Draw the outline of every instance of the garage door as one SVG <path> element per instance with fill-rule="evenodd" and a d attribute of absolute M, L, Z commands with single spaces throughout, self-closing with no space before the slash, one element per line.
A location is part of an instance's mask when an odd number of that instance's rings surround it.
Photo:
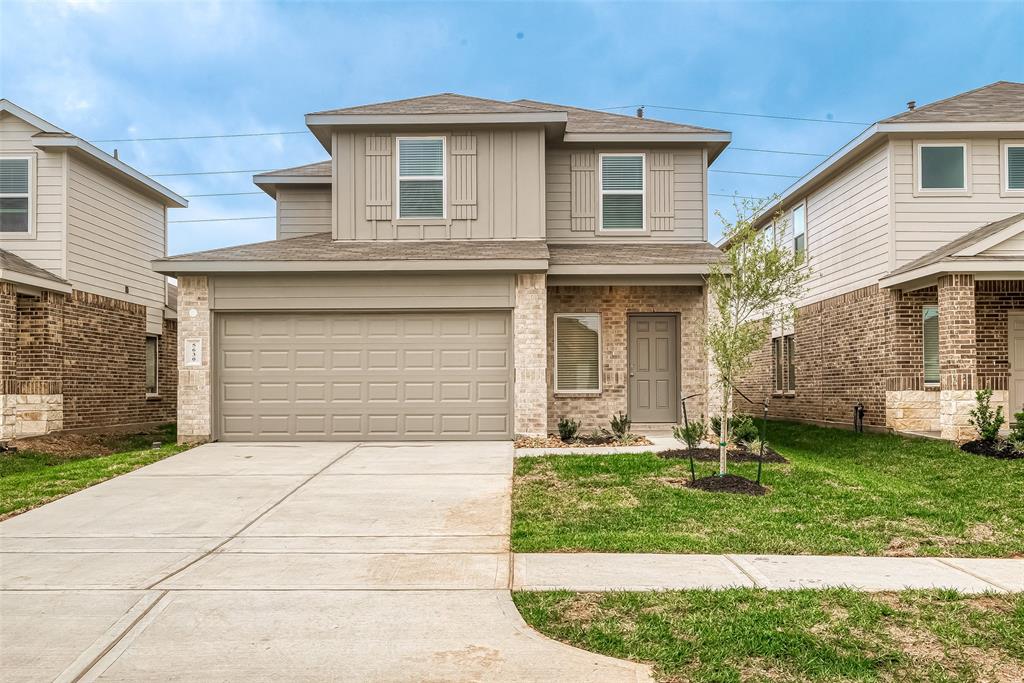
<path fill-rule="evenodd" d="M 217 392 L 219 437 L 225 440 L 358 440 L 501 439 L 512 436 L 512 371 L 511 322 L 509 312 L 479 311 L 450 313 L 226 313 L 217 315 Z"/>

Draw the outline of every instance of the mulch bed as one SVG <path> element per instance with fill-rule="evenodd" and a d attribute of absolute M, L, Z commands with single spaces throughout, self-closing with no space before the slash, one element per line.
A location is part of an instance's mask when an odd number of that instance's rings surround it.
<path fill-rule="evenodd" d="M 1024 459 L 1024 452 L 1018 451 L 1012 444 L 1002 441 L 975 440 L 963 444 L 960 448 L 966 452 L 978 455 L 1000 459 L 1014 460 L 1017 459 Z"/>
<path fill-rule="evenodd" d="M 769 490 L 751 480 L 731 474 L 727 474 L 723 476 L 714 475 L 700 478 L 694 481 L 686 480 L 669 480 L 670 483 L 713 493 L 727 493 L 757 496 L 764 496 Z"/>
<path fill-rule="evenodd" d="M 88 432 L 54 432 L 46 435 L 16 439 L 7 443 L 6 451 L 26 451 L 44 453 L 68 459 L 104 456 L 124 450 L 126 443 L 136 437 L 145 437 L 155 442 L 164 440 L 167 436 L 156 430 L 146 430 L 132 429 L 119 431 L 113 428 L 109 430 Z"/>
<path fill-rule="evenodd" d="M 676 449 L 659 452 L 657 456 L 669 459 L 688 459 L 692 456 L 695 461 L 719 461 L 720 454 L 718 449 L 710 448 L 700 448 L 696 449 Z M 744 449 L 730 449 L 727 454 L 730 462 L 756 462 L 760 459 L 758 455 Z M 787 463 L 788 459 L 772 449 L 766 447 L 762 462 L 771 463 Z"/>
<path fill-rule="evenodd" d="M 612 447 L 653 445 L 651 441 L 644 436 L 630 434 L 624 439 L 616 439 L 610 436 L 589 436 L 579 437 L 568 443 L 563 441 L 556 435 L 552 434 L 545 437 L 521 437 L 515 440 L 514 448 L 561 448 L 584 447 Z"/>

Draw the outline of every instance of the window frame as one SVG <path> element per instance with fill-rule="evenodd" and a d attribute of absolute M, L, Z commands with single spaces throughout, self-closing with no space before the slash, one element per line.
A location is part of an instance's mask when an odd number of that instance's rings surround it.
<path fill-rule="evenodd" d="M 0 154 L 0 159 L 23 159 L 27 161 L 27 193 L 0 193 L 0 197 L 10 197 L 17 198 L 23 196 L 27 198 L 27 222 L 28 230 L 24 232 L 8 232 L 0 231 L 0 240 L 9 239 L 34 239 L 36 235 L 34 215 L 35 195 L 35 156 L 30 154 Z"/>
<path fill-rule="evenodd" d="M 599 234 L 612 235 L 634 235 L 647 234 L 649 230 L 649 223 L 647 219 L 647 152 L 603 152 L 598 154 L 598 171 L 597 175 L 598 189 L 598 205 L 597 230 Z M 603 227 L 603 198 L 605 194 L 622 195 L 634 195 L 639 194 L 641 198 L 641 229 L 629 229 L 615 228 L 607 229 Z M 637 157 L 641 157 L 641 180 L 642 186 L 640 190 L 603 190 L 603 160 L 607 157 Z"/>
<path fill-rule="evenodd" d="M 922 343 L 921 347 L 922 373 L 923 386 L 930 389 L 939 387 L 941 383 L 941 354 L 940 341 L 938 336 L 935 341 L 937 350 L 936 355 L 937 369 L 938 379 L 930 382 L 927 377 L 927 367 L 926 348 L 927 344 L 925 323 L 926 323 L 925 315 L 929 309 L 934 309 L 936 320 L 936 335 L 941 335 L 940 329 L 939 306 L 936 304 L 921 305 L 921 325 Z"/>
<path fill-rule="evenodd" d="M 154 376 L 153 391 L 149 390 L 147 378 L 144 377 L 146 398 L 154 398 L 160 396 L 160 337 L 157 335 L 146 335 L 144 343 L 144 352 L 152 339 L 154 350 Z M 145 363 L 147 367 L 149 362 L 148 352 L 145 355 Z M 144 368 L 148 376 L 148 367 Z"/>
<path fill-rule="evenodd" d="M 1011 147 L 1024 149 L 1024 139 L 1011 139 L 1009 140 L 1000 140 L 999 146 L 1000 148 L 1000 196 L 1005 197 L 1017 197 L 1024 196 L 1024 187 L 1020 188 L 1009 188 L 1009 149 Z"/>
<path fill-rule="evenodd" d="M 803 256 L 801 265 L 807 265 L 809 251 L 808 228 L 807 203 L 806 198 L 793 205 L 789 212 L 791 228 L 791 245 L 794 256 L 798 254 L 796 244 L 795 215 L 798 208 L 802 211 L 803 219 L 803 247 L 801 251 Z"/>
<path fill-rule="evenodd" d="M 795 360 L 796 352 L 795 334 L 791 333 L 782 337 L 785 356 L 785 391 L 788 393 L 795 393 L 797 388 L 795 376 L 796 374 L 796 364 Z"/>
<path fill-rule="evenodd" d="M 448 217 L 448 191 L 447 174 L 448 168 L 447 135 L 403 135 L 395 137 L 395 205 L 394 214 L 397 221 L 418 223 L 434 221 L 446 221 Z M 401 215 L 401 181 L 402 180 L 442 180 L 442 215 L 429 217 L 405 216 Z M 402 176 L 401 171 L 401 144 L 402 140 L 440 140 L 442 148 L 442 176 Z"/>
<path fill-rule="evenodd" d="M 972 192 L 971 167 L 971 146 L 969 140 L 943 140 L 918 140 L 914 142 L 914 157 L 913 161 L 914 177 L 914 196 L 969 196 Z M 962 188 L 922 188 L 923 171 L 922 150 L 928 147 L 960 147 L 963 151 L 963 176 L 964 180 Z"/>
<path fill-rule="evenodd" d="M 772 393 L 778 395 L 782 395 L 785 382 L 784 373 L 783 342 L 783 336 L 772 336 Z"/>
<path fill-rule="evenodd" d="M 603 390 L 603 317 L 600 312 L 566 312 L 555 314 L 553 323 L 554 351 L 554 393 L 568 395 L 586 395 L 601 394 Z M 578 318 L 584 316 L 597 317 L 597 356 L 596 360 L 597 368 L 597 389 L 561 389 L 558 384 L 559 371 L 558 358 L 558 319 L 563 318 Z"/>

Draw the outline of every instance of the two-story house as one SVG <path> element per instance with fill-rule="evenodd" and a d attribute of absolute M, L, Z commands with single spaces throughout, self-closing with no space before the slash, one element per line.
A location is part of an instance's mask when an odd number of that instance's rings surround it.
<path fill-rule="evenodd" d="M 166 255 L 167 207 L 186 207 L 186 200 L 98 148 L 6 100 L 0 99 L 0 441 L 58 430 L 135 425 L 174 421 L 176 410 L 176 322 L 166 277 L 153 271 L 150 260 Z"/>
<path fill-rule="evenodd" d="M 257 175 L 254 182 L 277 200 L 277 240 L 160 259 L 154 268 L 178 276 L 180 291 L 179 435 L 183 440 L 448 439 L 499 439 L 547 433 L 564 416 L 582 420 L 585 431 L 605 425 L 614 413 L 627 411 L 638 424 L 671 424 L 679 420 L 680 396 L 702 392 L 708 376 L 699 332 L 706 308 L 702 276 L 721 253 L 707 242 L 707 168 L 731 140 L 727 132 L 531 101 L 507 102 L 446 94 L 308 114 L 305 122 L 330 155 L 329 161 Z"/>
<path fill-rule="evenodd" d="M 972 435 L 968 420 L 976 389 L 992 389 L 994 402 L 1004 407 L 1010 416 L 1024 408 L 1024 83 L 999 82 L 907 111 L 873 124 L 794 185 L 760 215 L 759 228 L 779 228 L 777 238 L 805 252 L 811 275 L 792 327 L 776 330 L 771 345 L 764 347 L 742 390 L 755 401 L 770 397 L 770 411 L 775 416 L 829 423 L 851 423 L 856 405 L 864 406 L 864 424 L 901 431 L 937 434 L 954 440 Z"/>

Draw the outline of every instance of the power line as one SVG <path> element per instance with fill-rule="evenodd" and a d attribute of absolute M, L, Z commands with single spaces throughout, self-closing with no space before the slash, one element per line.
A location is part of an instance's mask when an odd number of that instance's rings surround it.
<path fill-rule="evenodd" d="M 819 157 L 826 157 L 830 155 L 825 154 L 780 150 L 764 149 L 754 148 L 738 147 L 730 146 L 723 151 L 742 151 L 793 155 Z"/>
<path fill-rule="evenodd" d="M 191 172 L 163 173 L 161 174 L 146 174 L 152 177 L 167 177 L 184 176 L 207 175 L 229 174 L 248 173 L 260 173 L 267 172 L 274 169 L 244 169 L 242 170 L 201 171 Z"/>
<path fill-rule="evenodd" d="M 717 169 L 708 169 L 708 172 L 745 175 L 760 176 L 785 178 L 794 179 L 798 179 L 803 176 L 757 172 Z"/>
<path fill-rule="evenodd" d="M 217 193 L 183 195 L 184 197 L 189 199 L 193 198 L 210 197 L 234 196 L 251 195 L 264 195 L 265 193 L 261 191 L 252 191 L 250 192 L 239 192 Z"/>
<path fill-rule="evenodd" d="M 194 140 L 201 139 L 229 138 L 260 137 L 287 135 L 313 134 L 308 130 L 301 130 L 297 131 L 288 131 L 221 134 L 182 136 L 150 137 L 142 138 L 102 139 L 90 141 L 94 143 L 146 142 L 157 141 Z"/>
<path fill-rule="evenodd" d="M 207 219 L 197 219 L 175 220 L 168 221 L 168 223 L 198 223 L 213 222 L 236 221 L 245 221 L 271 219 L 276 218 L 276 216 L 254 216 L 250 217 L 236 217 Z"/>
<path fill-rule="evenodd" d="M 606 111 L 616 109 L 630 109 L 640 107 L 655 109 L 704 113 L 748 117 L 798 121 L 805 122 L 823 123 L 866 126 L 870 123 L 831 119 L 824 119 L 786 115 L 766 114 L 743 112 L 736 112 L 720 110 L 713 110 L 662 105 L 626 105 L 622 106 L 598 109 L 598 111 Z"/>
<path fill-rule="evenodd" d="M 752 200 L 758 201 L 766 199 L 763 197 L 758 197 L 735 194 L 729 194 L 708 192 L 708 195 L 711 196 L 729 198 L 736 198 Z"/>

